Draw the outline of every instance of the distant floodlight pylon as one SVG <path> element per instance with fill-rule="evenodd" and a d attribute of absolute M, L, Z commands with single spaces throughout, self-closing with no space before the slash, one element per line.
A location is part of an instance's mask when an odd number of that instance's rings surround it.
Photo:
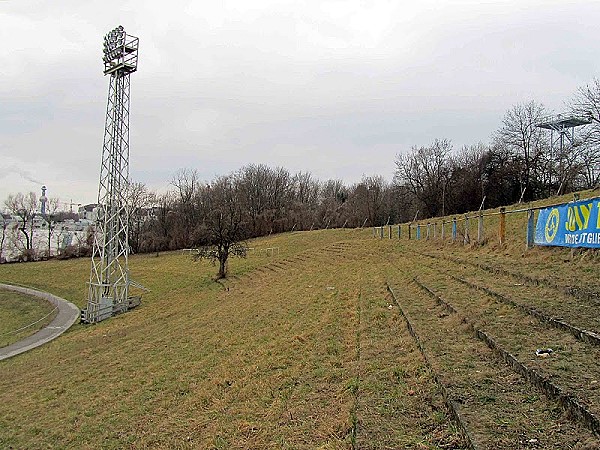
<path fill-rule="evenodd" d="M 550 156 L 551 160 L 558 159 L 559 162 L 556 184 L 558 184 L 556 195 L 561 194 L 566 180 L 566 165 L 567 153 L 580 144 L 580 142 L 576 142 L 575 133 L 575 128 L 591 124 L 592 119 L 559 114 L 555 117 L 549 117 L 543 122 L 536 124 L 538 128 L 550 130 Z M 569 148 L 565 148 L 565 138 L 570 145 Z M 552 172 L 549 173 L 552 183 Z"/>
<path fill-rule="evenodd" d="M 126 33 L 121 25 L 108 33 L 104 38 L 103 53 L 104 75 L 110 75 L 98 198 L 96 226 L 93 244 L 87 308 L 81 311 L 81 321 L 89 323 L 98 322 L 118 313 L 123 312 L 139 304 L 141 297 L 129 297 L 129 287 L 133 282 L 129 279 L 128 260 L 129 249 L 128 238 L 128 215 L 127 194 L 129 186 L 129 118 L 130 96 L 130 75 L 137 70 L 139 39 Z"/>

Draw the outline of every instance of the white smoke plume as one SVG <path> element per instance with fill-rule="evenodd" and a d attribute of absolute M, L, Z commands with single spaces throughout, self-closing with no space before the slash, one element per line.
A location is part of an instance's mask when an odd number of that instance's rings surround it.
<path fill-rule="evenodd" d="M 29 171 L 25 170 L 14 164 L 7 167 L 0 168 L 0 178 L 3 178 L 12 173 L 15 173 L 19 175 L 24 179 L 33 183 L 40 185 L 44 184 L 44 183 L 34 178 Z"/>

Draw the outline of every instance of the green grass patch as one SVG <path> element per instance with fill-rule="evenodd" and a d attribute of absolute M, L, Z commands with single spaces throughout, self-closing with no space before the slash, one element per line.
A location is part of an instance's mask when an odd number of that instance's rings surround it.
<path fill-rule="evenodd" d="M 4 347 L 35 333 L 42 328 L 51 322 L 56 315 L 55 306 L 48 302 L 40 298 L 8 290 L 0 289 L 0 347 Z"/>

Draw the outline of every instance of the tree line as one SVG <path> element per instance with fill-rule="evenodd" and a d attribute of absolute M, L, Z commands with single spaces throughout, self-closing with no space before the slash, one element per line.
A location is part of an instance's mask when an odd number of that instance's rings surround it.
<path fill-rule="evenodd" d="M 159 196 L 148 194 L 156 206 L 151 220 L 137 221 L 133 228 L 135 235 L 129 240 L 135 250 L 148 251 L 206 245 L 214 241 L 206 232 L 211 229 L 215 214 L 219 217 L 232 217 L 231 208 L 235 205 L 237 219 L 244 224 L 237 237 L 243 239 L 274 233 L 322 228 L 376 226 L 469 211 L 534 200 L 577 190 L 594 188 L 600 184 L 600 80 L 579 89 L 570 103 L 568 116 L 585 119 L 586 125 L 570 129 L 567 135 L 538 126 L 557 118 L 541 104 L 533 101 L 515 105 L 506 112 L 498 129 L 493 133 L 490 143 L 479 143 L 456 149 L 448 139 L 440 138 L 425 146 L 416 146 L 396 157 L 394 178 L 389 182 L 379 175 L 365 176 L 357 183 L 347 184 L 338 179 L 319 181 L 307 172 L 291 173 L 283 167 L 270 168 L 264 165 L 248 165 L 235 172 L 208 182 L 201 181 L 196 170 L 186 169 L 179 170 L 171 181 L 172 191 Z M 232 204 L 222 204 L 227 197 Z M 144 191 L 143 184 L 135 188 Z"/>
<path fill-rule="evenodd" d="M 148 192 L 142 184 L 135 184 L 135 190 L 146 194 L 136 197 L 145 200 L 132 209 L 130 229 L 130 244 L 133 250 L 144 252 L 200 246 L 213 242 L 215 234 L 221 236 L 231 233 L 233 239 L 246 239 L 276 233 L 326 228 L 357 227 L 389 221 L 397 221 L 402 214 L 401 207 L 396 201 L 396 188 L 379 176 L 364 176 L 360 182 L 348 186 L 338 179 L 320 181 L 307 172 L 290 173 L 286 168 L 251 164 L 227 175 L 221 176 L 209 182 L 201 182 L 197 170 L 181 169 L 171 179 L 173 189 L 166 193 L 159 195 Z"/>
<path fill-rule="evenodd" d="M 152 192 L 142 183 L 133 183 L 130 188 L 129 244 L 133 252 L 154 252 L 185 248 L 210 246 L 210 251 L 203 256 L 215 258 L 223 267 L 222 252 L 242 251 L 235 244 L 246 239 L 281 232 L 329 228 L 375 226 L 443 215 L 457 214 L 483 207 L 490 208 L 522 201 L 530 201 L 554 195 L 598 186 L 600 182 L 600 80 L 580 89 L 570 103 L 570 114 L 587 120 L 589 124 L 577 128 L 560 142 L 560 135 L 537 126 L 549 120 L 551 113 L 541 104 L 532 101 L 516 105 L 507 111 L 489 143 L 476 143 L 456 150 L 448 139 L 439 138 L 424 146 L 416 146 L 396 157 L 394 178 L 388 181 L 380 175 L 364 176 L 357 182 L 348 184 L 339 179 L 318 180 L 309 172 L 292 173 L 282 167 L 251 164 L 210 181 L 201 180 L 197 170 L 187 168 L 178 170 L 170 180 L 171 190 L 160 194 Z M 12 196 L 5 202 L 6 210 L 22 218 L 18 227 L 26 238 L 31 231 L 30 219 L 33 203 L 20 194 L 26 208 Z"/>

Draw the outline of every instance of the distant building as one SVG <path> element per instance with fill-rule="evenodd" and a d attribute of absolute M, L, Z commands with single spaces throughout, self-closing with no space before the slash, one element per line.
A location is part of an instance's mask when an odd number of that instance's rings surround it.
<path fill-rule="evenodd" d="M 1 216 L 0 220 L 5 223 L 8 224 L 15 222 L 15 219 L 12 215 L 0 212 L 0 216 Z"/>
<path fill-rule="evenodd" d="M 81 206 L 78 209 L 78 214 L 80 219 L 90 220 L 88 221 L 95 222 L 97 219 L 97 209 L 99 205 L 97 204 L 89 204 Z"/>
<path fill-rule="evenodd" d="M 44 228 L 46 225 L 46 221 L 43 217 L 39 215 L 35 215 L 32 220 L 33 220 L 33 227 L 36 228 Z"/>

